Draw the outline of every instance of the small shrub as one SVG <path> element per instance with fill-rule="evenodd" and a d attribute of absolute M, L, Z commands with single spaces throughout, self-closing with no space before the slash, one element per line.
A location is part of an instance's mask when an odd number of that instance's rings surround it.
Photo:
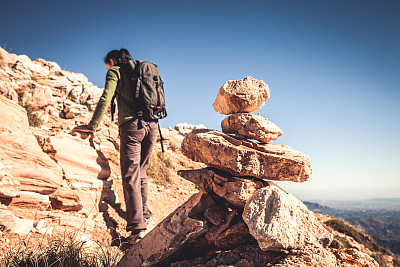
<path fill-rule="evenodd" d="M 121 164 L 120 163 L 120 156 L 118 151 L 112 151 L 114 152 L 110 153 L 109 157 L 108 157 L 110 161 L 117 165 Z"/>
<path fill-rule="evenodd" d="M 384 256 L 382 254 L 378 253 L 373 253 L 375 254 L 369 255 L 374 258 L 377 263 L 378 263 L 380 267 L 389 267 L 388 263 L 385 260 Z"/>
<path fill-rule="evenodd" d="M 178 151 L 178 148 L 176 144 L 170 142 L 169 146 L 172 151 L 175 152 L 177 149 Z"/>
<path fill-rule="evenodd" d="M 39 84 L 46 86 L 48 83 L 47 84 L 47 79 L 44 77 L 36 74 L 32 74 L 31 76 L 31 80 L 34 81 Z"/>
<path fill-rule="evenodd" d="M 26 87 L 20 87 L 15 90 L 17 94 L 18 100 L 20 105 L 23 106 L 23 103 L 22 105 L 26 92 Z"/>
<path fill-rule="evenodd" d="M 170 159 L 164 154 L 166 153 L 159 152 L 155 152 L 157 153 L 152 153 L 150 161 L 149 167 L 147 170 L 147 175 L 151 177 L 155 183 L 161 185 L 165 185 L 171 182 L 170 177 L 170 169 L 174 169 L 174 166 Z"/>
<path fill-rule="evenodd" d="M 36 81 L 42 80 L 41 79 L 42 77 L 35 74 L 32 74 L 31 76 L 31 80 Z"/>
<path fill-rule="evenodd" d="M 0 50 L 0 68 L 4 68 L 6 64 L 5 57 L 4 57 L 2 52 Z"/>
<path fill-rule="evenodd" d="M 63 76 L 63 74 L 61 70 L 58 70 L 54 72 L 55 75 L 59 77 L 62 76 Z"/>
<path fill-rule="evenodd" d="M 396 257 L 393 261 L 393 266 L 396 267 L 400 267 L 400 258 L 398 257 Z"/>
<path fill-rule="evenodd" d="M 179 161 L 178 163 L 184 168 L 189 169 L 195 169 L 195 166 L 194 166 L 192 161 L 188 161 L 180 160 Z"/>
<path fill-rule="evenodd" d="M 42 126 L 44 122 L 43 121 L 37 114 L 33 113 L 33 109 L 31 105 L 27 104 L 22 104 L 20 103 L 21 106 L 24 107 L 27 113 L 28 120 L 29 124 L 29 126 L 37 127 L 41 127 Z"/>
<path fill-rule="evenodd" d="M 361 244 L 362 244 L 367 248 L 373 251 L 385 252 L 387 251 L 383 248 L 379 247 L 371 237 L 363 232 L 364 231 L 360 229 L 343 220 L 334 218 L 336 219 L 334 219 L 328 220 L 325 224 L 335 230 L 351 237 L 356 241 Z"/>

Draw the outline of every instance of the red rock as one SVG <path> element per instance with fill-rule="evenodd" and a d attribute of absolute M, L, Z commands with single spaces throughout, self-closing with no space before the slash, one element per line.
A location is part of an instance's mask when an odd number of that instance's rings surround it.
<path fill-rule="evenodd" d="M 25 110 L 16 103 L 0 95 L 0 158 L 3 164 L 7 166 L 11 166 L 10 172 L 16 179 L 20 181 L 20 189 L 24 191 L 38 192 L 44 194 L 49 194 L 55 191 L 59 186 L 62 180 L 62 169 L 46 154 L 42 150 L 29 128 L 28 121 Z"/>
<path fill-rule="evenodd" d="M 234 175 L 255 177 L 260 179 L 269 180 L 303 182 L 308 180 L 312 171 L 310 162 L 308 156 L 285 145 L 267 144 L 262 145 L 257 143 L 239 140 L 217 131 L 207 130 L 195 130 L 186 136 L 182 143 L 181 149 L 184 155 L 193 160 L 205 163 L 209 166 L 226 171 Z"/>
<path fill-rule="evenodd" d="M 270 95 L 268 85 L 261 81 L 248 76 L 241 80 L 234 80 L 226 81 L 223 86 L 219 90 L 215 101 L 213 104 L 214 110 L 222 114 L 230 114 L 242 112 L 252 112 L 259 109 L 264 106 L 265 101 L 269 98 Z"/>
<path fill-rule="evenodd" d="M 243 213 L 243 218 L 249 228 L 250 233 L 257 241 L 262 250 L 300 249 L 307 244 L 329 246 L 333 238 L 333 236 L 317 219 L 312 212 L 308 210 L 304 204 L 293 196 L 285 192 L 276 186 L 271 186 L 256 191 L 250 199 L 246 203 Z"/>
<path fill-rule="evenodd" d="M 274 183 L 249 177 L 240 177 L 234 176 L 226 172 L 211 168 L 202 168 L 204 169 L 188 170 L 182 170 L 178 171 L 178 175 L 196 184 L 204 192 L 210 194 L 214 194 L 224 199 L 234 206 L 239 208 L 243 208 L 246 202 L 256 190 Z"/>
<path fill-rule="evenodd" d="M 284 135 L 280 128 L 271 122 L 266 118 L 260 115 L 249 113 L 236 113 L 225 118 L 221 123 L 221 127 L 223 132 L 227 134 L 234 134 L 239 137 L 244 138 L 248 138 L 257 140 L 263 142 L 267 143 L 272 140 L 276 140 L 279 136 Z"/>

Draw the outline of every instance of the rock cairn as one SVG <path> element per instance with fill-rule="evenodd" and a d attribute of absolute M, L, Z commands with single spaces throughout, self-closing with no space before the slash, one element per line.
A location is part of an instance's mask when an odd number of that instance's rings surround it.
<path fill-rule="evenodd" d="M 216 266 L 334 266 L 340 261 L 328 249 L 333 237 L 307 208 L 303 203 L 277 186 L 270 180 L 301 182 L 307 181 L 312 171 L 308 156 L 285 145 L 268 144 L 270 140 L 275 140 L 284 133 L 277 126 L 263 117 L 250 113 L 262 107 L 270 95 L 268 85 L 251 77 L 238 81 L 227 81 L 219 91 L 213 106 L 217 112 L 230 115 L 222 121 L 222 132 L 205 129 L 197 129 L 188 134 L 182 142 L 181 149 L 185 156 L 195 161 L 205 163 L 208 167 L 200 169 L 177 171 L 180 176 L 196 184 L 201 190 L 170 215 L 128 251 L 120 262 L 119 266 Z"/>

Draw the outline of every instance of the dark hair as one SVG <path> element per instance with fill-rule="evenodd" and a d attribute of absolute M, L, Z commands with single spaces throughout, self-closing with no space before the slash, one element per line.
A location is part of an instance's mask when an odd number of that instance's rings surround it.
<path fill-rule="evenodd" d="M 124 48 L 123 48 L 119 50 L 113 50 L 109 52 L 108 53 L 104 59 L 105 64 L 110 63 L 111 59 L 114 59 L 117 65 L 118 64 L 124 64 L 129 62 L 129 60 L 132 60 L 131 56 L 128 50 Z"/>

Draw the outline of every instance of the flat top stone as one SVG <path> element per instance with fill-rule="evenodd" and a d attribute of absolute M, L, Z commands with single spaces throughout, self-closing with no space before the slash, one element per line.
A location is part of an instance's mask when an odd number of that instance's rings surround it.
<path fill-rule="evenodd" d="M 209 166 L 226 171 L 234 175 L 254 177 L 265 180 L 272 180 L 302 182 L 307 181 L 312 171 L 310 161 L 307 155 L 285 145 L 271 144 L 262 144 L 238 139 L 220 132 L 206 129 L 207 130 L 193 130 L 182 142 L 182 153 L 192 160 L 205 163 Z"/>

